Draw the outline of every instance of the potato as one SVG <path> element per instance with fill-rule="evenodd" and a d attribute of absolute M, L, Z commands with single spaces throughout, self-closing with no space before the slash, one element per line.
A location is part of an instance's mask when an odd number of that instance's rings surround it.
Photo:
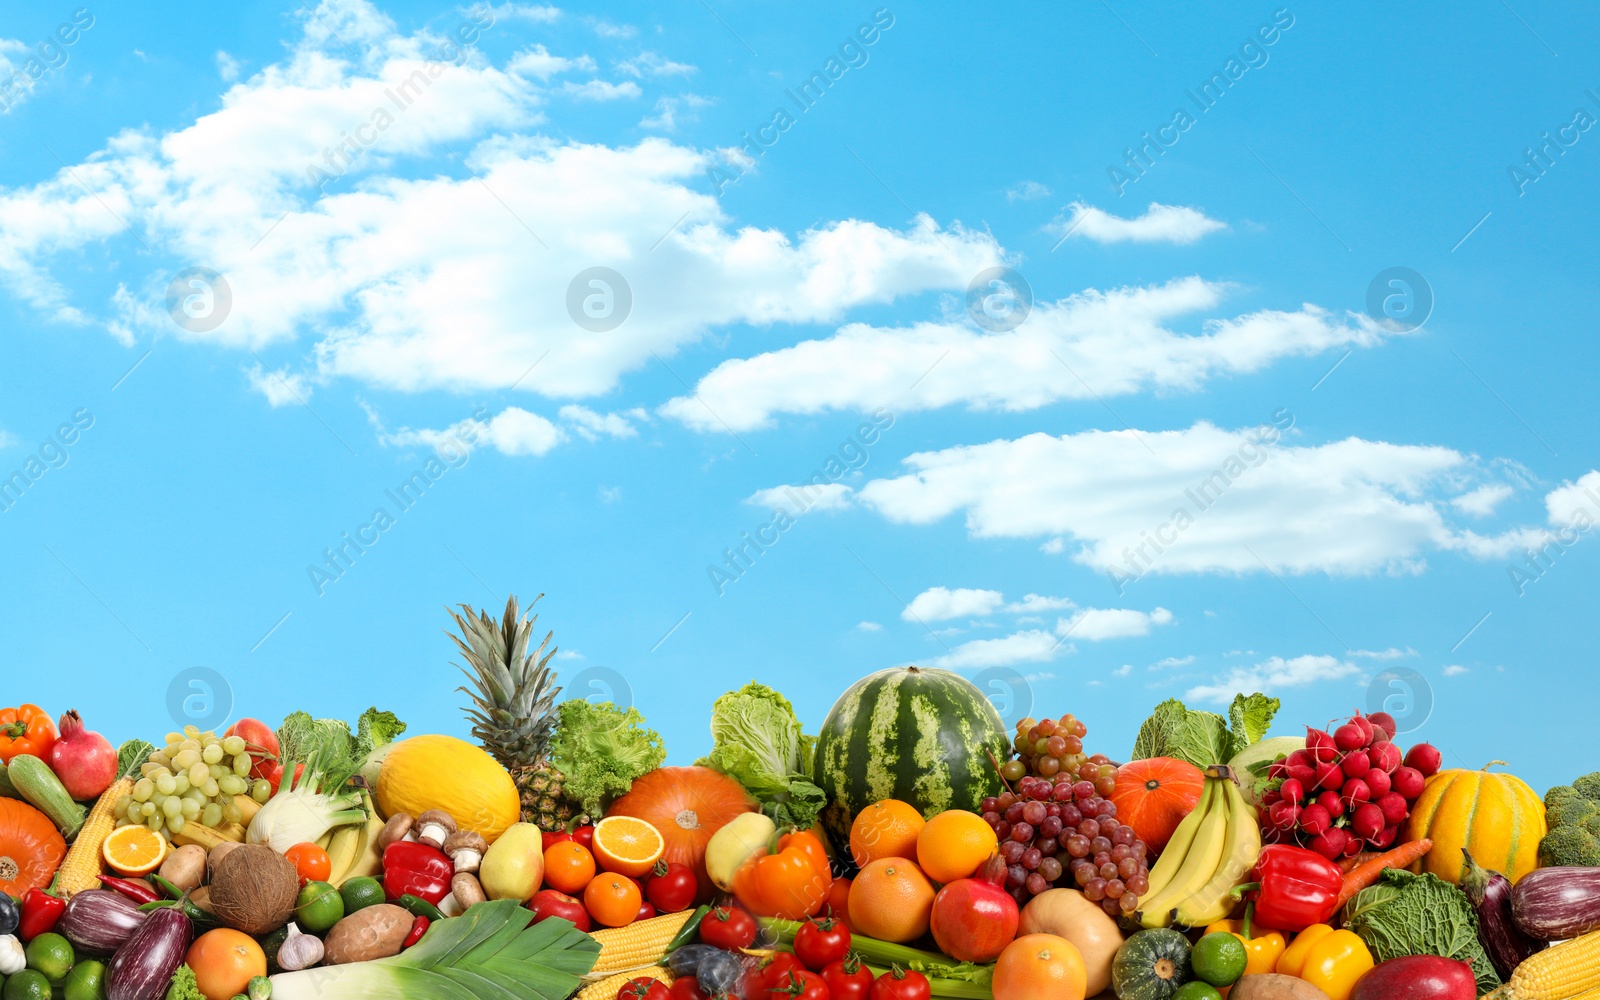
<path fill-rule="evenodd" d="M 1244 976 L 1233 986 L 1229 996 L 1230 1000 L 1329 1000 L 1327 994 L 1304 980 L 1291 976 L 1276 974 L 1255 974 Z"/>
<path fill-rule="evenodd" d="M 204 848 L 194 845 L 186 845 L 170 852 L 159 868 L 159 875 L 171 882 L 181 890 L 187 891 L 195 889 L 204 883 L 207 863 L 207 854 Z"/>
<path fill-rule="evenodd" d="M 325 964 L 332 965 L 369 961 L 388 957 L 398 954 L 413 924 L 413 915 L 398 905 L 384 903 L 366 907 L 340 920 L 328 933 L 325 940 Z"/>

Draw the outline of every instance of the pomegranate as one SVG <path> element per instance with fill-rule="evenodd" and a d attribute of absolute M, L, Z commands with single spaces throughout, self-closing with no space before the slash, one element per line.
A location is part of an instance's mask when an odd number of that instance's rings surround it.
<path fill-rule="evenodd" d="M 72 798 L 79 800 L 94 799 L 107 789 L 116 778 L 117 766 L 117 751 L 104 736 L 86 729 L 77 710 L 69 710 L 59 720 L 59 737 L 47 753 L 45 762 L 59 779 Z"/>
<path fill-rule="evenodd" d="M 1015 938 L 1020 915 L 1016 902 L 1004 888 L 1007 870 L 1006 862 L 997 854 L 989 859 L 972 878 L 958 880 L 945 885 L 934 898 L 930 922 L 932 935 L 942 951 L 958 960 L 983 963 L 994 961 Z"/>

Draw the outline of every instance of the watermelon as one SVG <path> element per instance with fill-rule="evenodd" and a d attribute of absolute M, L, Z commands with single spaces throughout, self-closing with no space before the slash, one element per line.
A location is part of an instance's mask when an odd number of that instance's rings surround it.
<path fill-rule="evenodd" d="M 977 812 L 983 798 L 1001 793 L 1001 781 L 989 756 L 1002 763 L 1009 757 L 1010 741 L 998 712 L 976 685 L 950 671 L 912 666 L 879 671 L 855 683 L 838 699 L 822 725 L 815 751 L 814 781 L 826 792 L 828 803 L 821 820 L 840 855 L 848 858 L 849 830 L 857 812 L 882 799 L 901 799 L 928 816 L 953 808 Z"/>

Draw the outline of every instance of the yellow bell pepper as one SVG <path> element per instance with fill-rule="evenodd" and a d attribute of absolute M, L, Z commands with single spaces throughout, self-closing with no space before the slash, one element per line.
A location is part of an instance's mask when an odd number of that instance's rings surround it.
<path fill-rule="evenodd" d="M 1234 934 L 1244 945 L 1248 963 L 1242 975 L 1267 974 L 1277 972 L 1279 962 L 1286 949 L 1285 937 L 1279 932 L 1255 925 L 1251 925 L 1248 921 L 1222 920 L 1207 926 L 1203 932 L 1207 934 L 1218 932 Z"/>
<path fill-rule="evenodd" d="M 1288 946 L 1285 952 L 1279 960 L 1276 971 L 1280 974 L 1299 977 L 1305 965 L 1306 959 L 1312 947 L 1322 939 L 1333 932 L 1333 928 L 1327 924 L 1314 924 L 1301 931 Z"/>
<path fill-rule="evenodd" d="M 1300 974 L 1301 979 L 1320 989 L 1332 1000 L 1347 1000 L 1357 980 L 1375 965 L 1373 957 L 1364 943 L 1354 932 L 1341 929 L 1325 935 L 1310 947 Z"/>

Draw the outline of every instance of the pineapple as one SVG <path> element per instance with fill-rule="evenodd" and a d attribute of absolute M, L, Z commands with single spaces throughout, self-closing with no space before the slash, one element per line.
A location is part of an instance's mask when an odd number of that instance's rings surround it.
<path fill-rule="evenodd" d="M 547 664 L 557 650 L 548 647 L 553 633 L 547 633 L 539 648 L 529 651 L 536 615 L 523 619 L 515 596 L 511 596 L 501 621 L 461 604 L 463 615 L 450 612 L 462 634 L 451 636 L 469 665 L 461 669 L 473 686 L 457 688 L 470 696 L 474 705 L 463 710 L 473 722 L 472 736 L 511 774 L 521 798 L 521 819 L 547 831 L 565 830 L 574 811 L 563 795 L 564 776 L 547 760 L 547 750 L 555 723 L 554 700 L 561 688 L 553 686 L 555 675 Z"/>

